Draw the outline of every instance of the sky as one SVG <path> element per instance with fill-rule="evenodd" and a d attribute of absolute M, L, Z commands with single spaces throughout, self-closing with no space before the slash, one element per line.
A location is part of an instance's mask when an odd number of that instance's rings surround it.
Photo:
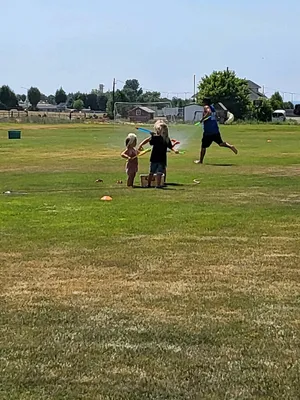
<path fill-rule="evenodd" d="M 137 78 L 144 89 L 156 90 L 166 94 L 184 97 L 193 93 L 193 77 L 195 73 L 197 82 L 205 75 L 215 70 L 231 69 L 236 71 L 237 75 L 254 81 L 263 87 L 267 95 L 277 90 L 284 92 L 284 100 L 300 99 L 300 81 L 299 76 L 300 54 L 299 46 L 300 28 L 300 0 L 217 0 L 213 1 L 191 0 L 153 0 L 149 1 L 133 0 L 53 0 L 49 1 L 39 0 L 0 0 L 1 12 L 0 37 L 0 85 L 7 84 L 17 93 L 25 93 L 27 87 L 36 86 L 44 93 L 50 95 L 61 86 L 68 92 L 82 91 L 87 92 L 101 84 L 105 84 L 105 90 L 111 89 L 113 78 L 117 80 L 118 89 L 126 79 Z"/>

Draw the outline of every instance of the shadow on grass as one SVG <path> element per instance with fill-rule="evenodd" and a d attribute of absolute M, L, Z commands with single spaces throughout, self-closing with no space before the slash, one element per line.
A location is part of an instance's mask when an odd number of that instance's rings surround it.
<path fill-rule="evenodd" d="M 212 166 L 227 167 L 233 167 L 237 165 L 235 164 L 227 164 L 223 163 L 219 164 L 213 163 L 207 163 L 206 165 Z"/>
<path fill-rule="evenodd" d="M 172 186 L 177 187 L 186 186 L 184 184 L 178 183 L 166 183 L 166 186 Z"/>
<path fill-rule="evenodd" d="M 163 188 L 158 189 L 154 187 L 147 188 L 149 187 L 134 186 L 134 189 L 138 189 L 151 190 L 164 190 L 162 191 L 171 190 L 176 190 L 170 187 L 169 188 L 167 184 L 166 186 L 162 187 Z M 177 185 L 180 186 L 184 186 L 182 185 Z"/>

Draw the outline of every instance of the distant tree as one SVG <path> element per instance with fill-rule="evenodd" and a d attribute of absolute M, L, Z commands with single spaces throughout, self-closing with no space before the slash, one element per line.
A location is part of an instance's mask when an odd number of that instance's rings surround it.
<path fill-rule="evenodd" d="M 140 101 L 139 99 L 143 92 L 142 88 L 140 88 L 140 85 L 138 80 L 136 79 L 129 79 L 128 81 L 127 79 L 122 90 L 125 95 L 128 99 L 129 102 L 133 102 Z"/>
<path fill-rule="evenodd" d="M 86 100 L 85 104 L 86 108 L 91 108 L 89 109 L 96 111 L 94 110 L 99 110 L 98 99 L 98 98 L 97 94 L 93 93 L 89 93 L 91 94 L 87 94 L 86 99 Z"/>
<path fill-rule="evenodd" d="M 80 99 L 82 100 L 84 104 L 86 104 L 86 100 L 87 96 L 86 93 L 76 92 L 73 97 L 74 99 L 75 100 Z"/>
<path fill-rule="evenodd" d="M 108 100 L 108 95 L 106 94 L 99 94 L 97 97 L 98 109 L 101 111 L 106 111 L 106 108 Z"/>
<path fill-rule="evenodd" d="M 116 90 L 115 95 L 114 101 L 117 102 L 130 102 L 130 101 L 126 95 L 123 90 Z M 110 118 L 113 118 L 114 117 L 113 112 L 113 98 L 112 93 L 109 93 L 109 95 L 107 105 L 107 114 L 108 114 Z M 122 116 L 126 117 L 126 111 L 124 111 L 128 108 L 122 108 L 122 111 L 120 107 L 118 109 L 121 113 Z"/>
<path fill-rule="evenodd" d="M 41 94 L 41 101 L 46 102 L 48 101 L 48 96 L 42 93 Z"/>
<path fill-rule="evenodd" d="M 16 95 L 18 102 L 20 101 L 25 102 L 26 100 L 26 95 L 24 94 L 18 94 Z"/>
<path fill-rule="evenodd" d="M 204 97 L 210 97 L 214 103 L 220 102 L 224 104 L 229 111 L 233 113 L 236 119 L 242 119 L 246 117 L 250 103 L 249 94 L 249 90 L 247 81 L 236 76 L 234 71 L 227 70 L 223 71 L 214 71 L 211 75 L 203 77 L 198 86 L 199 91 L 197 100 L 201 104 Z"/>
<path fill-rule="evenodd" d="M 287 110 L 288 109 L 294 109 L 294 104 L 290 101 L 286 102 L 283 102 L 283 109 Z"/>
<path fill-rule="evenodd" d="M 7 106 L 1 102 L 0 103 L 0 110 L 7 110 Z"/>
<path fill-rule="evenodd" d="M 267 122 L 271 121 L 272 117 L 272 113 L 273 111 L 271 101 L 268 99 L 262 99 L 259 105 L 256 107 L 255 108 L 254 116 L 258 121 Z"/>
<path fill-rule="evenodd" d="M 180 99 L 176 97 L 173 97 L 171 101 L 172 103 L 172 107 L 178 107 L 179 101 Z"/>
<path fill-rule="evenodd" d="M 53 95 L 49 95 L 47 98 L 47 102 L 50 104 L 55 105 L 56 104 L 55 100 L 55 96 Z"/>
<path fill-rule="evenodd" d="M 17 97 L 13 91 L 11 90 L 9 86 L 5 85 L 4 84 L 1 88 L 0 86 L 0 103 L 1 103 L 8 109 L 10 109 L 18 107 L 18 102 Z"/>
<path fill-rule="evenodd" d="M 31 87 L 28 91 L 28 97 L 29 101 L 31 104 L 33 110 L 36 110 L 37 108 L 37 104 L 40 102 L 41 98 L 41 94 L 38 88 L 34 87 Z"/>
<path fill-rule="evenodd" d="M 283 109 L 284 105 L 283 99 L 279 92 L 277 90 L 270 98 L 270 102 L 273 109 L 273 110 L 282 109 Z"/>
<path fill-rule="evenodd" d="M 152 91 L 148 91 L 143 93 L 139 96 L 137 101 L 143 102 L 146 103 L 156 102 L 160 102 L 161 93 L 156 91 L 150 92 Z"/>
<path fill-rule="evenodd" d="M 126 80 L 126 81 L 124 85 L 123 90 L 130 89 L 137 92 L 140 90 L 140 85 L 138 80 L 136 79 L 130 79 Z"/>
<path fill-rule="evenodd" d="M 180 108 L 185 106 L 186 105 L 190 104 L 193 101 L 189 99 L 185 99 L 174 97 L 173 97 L 171 101 L 172 102 L 172 106 L 174 107 L 178 107 Z"/>
<path fill-rule="evenodd" d="M 55 94 L 55 100 L 56 104 L 65 103 L 66 103 L 67 99 L 67 96 L 65 91 L 64 91 L 62 87 L 59 87 L 61 88 L 57 90 Z"/>
<path fill-rule="evenodd" d="M 84 102 L 80 99 L 76 99 L 78 100 L 75 100 L 73 104 L 73 108 L 77 110 L 77 111 L 81 111 L 84 107 Z"/>

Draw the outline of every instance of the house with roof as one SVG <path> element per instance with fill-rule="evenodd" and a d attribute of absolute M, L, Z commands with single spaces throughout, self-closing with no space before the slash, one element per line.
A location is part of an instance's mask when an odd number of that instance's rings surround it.
<path fill-rule="evenodd" d="M 260 92 L 261 86 L 250 80 L 247 80 L 249 91 L 249 97 L 252 102 L 259 100 L 261 100 L 267 97 L 263 94 L 265 93 Z"/>
<path fill-rule="evenodd" d="M 131 122 L 147 122 L 154 119 L 155 111 L 147 107 L 141 106 L 136 106 L 128 112 L 128 117 Z"/>

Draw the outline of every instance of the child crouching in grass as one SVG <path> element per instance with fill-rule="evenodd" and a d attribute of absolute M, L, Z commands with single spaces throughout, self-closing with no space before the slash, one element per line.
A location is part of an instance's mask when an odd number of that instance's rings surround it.
<path fill-rule="evenodd" d="M 127 180 L 127 186 L 129 187 L 133 187 L 134 181 L 136 174 L 138 171 L 138 157 L 139 152 L 136 148 L 137 142 L 137 137 L 134 133 L 129 133 L 125 141 L 126 146 L 126 150 L 125 150 L 121 153 L 121 157 L 127 160 L 126 166 Z"/>
<path fill-rule="evenodd" d="M 155 132 L 148 138 L 141 142 L 139 146 L 140 151 L 144 145 L 148 143 L 152 146 L 152 150 L 150 160 L 150 172 L 148 178 L 148 187 L 151 187 L 151 182 L 154 174 L 158 175 L 157 176 L 157 188 L 162 188 L 161 181 L 162 175 L 166 173 L 167 159 L 167 150 L 169 149 L 177 153 L 179 152 L 173 149 L 172 143 L 169 137 L 169 133 L 167 124 L 163 121 L 157 121 L 154 126 Z"/>

